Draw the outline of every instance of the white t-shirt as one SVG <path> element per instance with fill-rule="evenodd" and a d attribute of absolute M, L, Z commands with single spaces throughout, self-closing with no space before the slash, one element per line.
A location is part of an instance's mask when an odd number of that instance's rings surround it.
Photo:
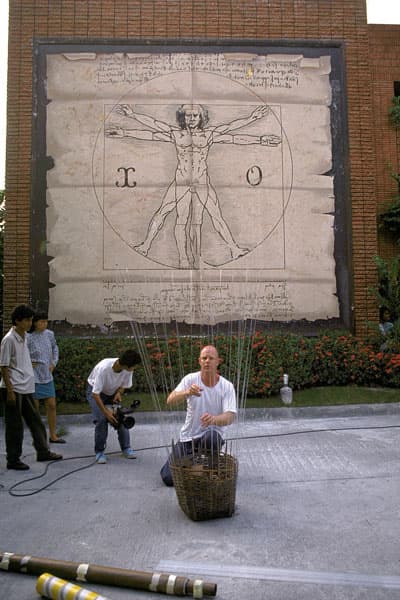
<path fill-rule="evenodd" d="M 185 376 L 176 388 L 176 391 L 180 391 L 187 390 L 193 383 L 203 389 L 200 396 L 191 395 L 187 400 L 187 411 L 185 423 L 180 432 L 180 441 L 189 441 L 199 437 L 204 434 L 205 430 L 201 425 L 200 417 L 207 412 L 213 415 L 218 415 L 227 412 L 237 413 L 236 396 L 234 388 L 231 382 L 221 376 L 215 386 L 211 387 L 207 387 L 201 380 L 201 371 Z M 224 438 L 224 431 L 226 426 L 213 426 Z"/>
<path fill-rule="evenodd" d="M 0 366 L 8 367 L 9 371 L 9 376 L 14 392 L 22 394 L 32 394 L 35 390 L 34 374 L 26 337 L 22 338 L 16 331 L 13 326 L 4 337 L 1 343 L 0 358 Z M 0 383 L 0 387 L 6 387 L 3 378 Z"/>
<path fill-rule="evenodd" d="M 98 394 L 103 393 L 110 396 L 114 395 L 119 388 L 128 388 L 132 387 L 132 372 L 124 370 L 118 373 L 114 372 L 112 368 L 113 364 L 119 359 L 115 358 L 107 358 L 100 361 L 92 370 L 88 378 L 88 382 L 92 387 L 92 392 Z"/>

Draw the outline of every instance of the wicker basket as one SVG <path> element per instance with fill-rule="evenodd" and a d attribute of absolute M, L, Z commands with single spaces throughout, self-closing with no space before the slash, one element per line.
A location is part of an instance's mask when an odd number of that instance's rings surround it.
<path fill-rule="evenodd" d="M 234 514 L 238 463 L 237 459 L 227 453 L 222 453 L 214 455 L 201 452 L 176 458 L 171 461 L 170 466 L 179 505 L 183 511 L 190 519 L 197 521 L 225 517 L 230 517 Z"/>

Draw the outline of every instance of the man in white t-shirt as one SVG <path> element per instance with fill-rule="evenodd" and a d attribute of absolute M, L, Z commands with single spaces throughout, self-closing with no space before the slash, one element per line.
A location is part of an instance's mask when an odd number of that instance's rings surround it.
<path fill-rule="evenodd" d="M 194 450 L 203 447 L 217 454 L 224 442 L 224 429 L 233 422 L 237 413 L 236 396 L 233 384 L 219 374 L 218 369 L 221 362 L 217 350 L 214 346 L 208 345 L 201 350 L 199 359 L 200 371 L 186 375 L 175 389 L 167 398 L 167 405 L 174 406 L 186 401 L 187 411 L 185 423 L 180 432 L 180 438 L 174 449 L 176 455 L 190 454 Z M 167 486 L 172 486 L 173 482 L 169 464 L 170 457 L 162 468 L 160 473 L 163 481 Z"/>
<path fill-rule="evenodd" d="M 27 425 L 31 433 L 38 461 L 46 461 L 61 460 L 63 456 L 50 451 L 46 437 L 46 431 L 39 412 L 34 403 L 33 396 L 35 389 L 33 368 L 28 348 L 26 334 L 32 326 L 33 311 L 28 305 L 19 305 L 13 311 L 11 317 L 13 326 L 1 341 L 0 354 L 1 379 L 0 386 L 0 398 L 4 400 L 5 434 L 6 439 L 7 469 L 20 470 L 29 470 L 29 466 L 21 461 L 23 446 L 24 429 L 23 422 Z"/>
<path fill-rule="evenodd" d="M 131 447 L 129 431 L 122 423 L 119 427 L 111 405 L 120 404 L 124 390 L 132 387 L 132 373 L 135 366 L 141 362 L 139 354 L 134 349 L 128 349 L 118 358 L 106 358 L 100 361 L 93 369 L 88 378 L 86 396 L 91 406 L 95 428 L 95 445 L 96 463 L 105 464 L 107 459 L 104 453 L 108 434 L 108 423 L 117 428 L 118 438 L 123 455 L 130 459 L 136 458 L 136 455 Z"/>

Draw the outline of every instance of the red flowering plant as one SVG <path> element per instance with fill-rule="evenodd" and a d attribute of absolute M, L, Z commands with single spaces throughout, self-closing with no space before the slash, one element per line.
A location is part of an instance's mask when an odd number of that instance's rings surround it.
<path fill-rule="evenodd" d="M 382 364 L 382 377 L 381 381 L 383 386 L 400 388 L 400 354 L 396 354 L 386 353 L 381 352 L 376 355 L 380 360 Z"/>
<path fill-rule="evenodd" d="M 254 337 L 252 368 L 249 383 L 249 394 L 256 396 L 268 396 L 279 391 L 282 384 L 282 379 L 284 372 L 289 375 L 290 384 L 293 389 L 298 389 L 310 385 L 310 376 L 313 359 L 312 346 L 312 340 L 299 335 L 289 334 L 269 335 L 258 332 Z"/>
<path fill-rule="evenodd" d="M 185 374 L 199 369 L 198 358 L 201 347 L 209 343 L 217 346 L 222 362 L 219 372 L 233 382 L 240 397 L 266 397 L 279 392 L 283 374 L 288 372 L 290 385 L 294 390 L 316 385 L 382 385 L 390 387 L 400 387 L 400 353 L 382 350 L 374 343 L 359 339 L 347 333 L 328 333 L 312 338 L 291 334 L 269 334 L 257 332 L 253 335 L 246 334 L 201 336 L 147 337 L 136 340 L 131 337 L 65 338 L 59 338 L 60 360 L 55 373 L 56 390 L 59 398 L 66 401 L 84 402 L 87 377 L 94 365 L 103 358 L 118 356 L 129 347 L 135 347 L 143 358 L 142 364 L 135 369 L 135 391 L 156 392 L 166 397 Z"/>
<path fill-rule="evenodd" d="M 317 385 L 343 385 L 354 383 L 361 385 L 378 384 L 381 374 L 379 362 L 376 358 L 373 347 L 350 334 L 324 334 L 316 340 L 314 349 L 313 378 L 313 383 Z"/>

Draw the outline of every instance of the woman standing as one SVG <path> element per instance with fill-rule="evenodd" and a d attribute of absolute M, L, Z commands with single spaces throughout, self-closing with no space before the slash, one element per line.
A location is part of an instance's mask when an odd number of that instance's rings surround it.
<path fill-rule="evenodd" d="M 49 431 L 49 439 L 50 443 L 65 443 L 64 439 L 57 437 L 56 428 L 56 396 L 53 375 L 53 371 L 58 362 L 59 354 L 58 347 L 55 338 L 54 333 L 47 328 L 48 324 L 48 315 L 43 312 L 37 312 L 33 318 L 32 328 L 27 337 L 28 345 L 34 371 L 35 379 L 35 392 L 33 396 L 39 408 L 39 401 L 44 399 L 46 409 Z"/>

